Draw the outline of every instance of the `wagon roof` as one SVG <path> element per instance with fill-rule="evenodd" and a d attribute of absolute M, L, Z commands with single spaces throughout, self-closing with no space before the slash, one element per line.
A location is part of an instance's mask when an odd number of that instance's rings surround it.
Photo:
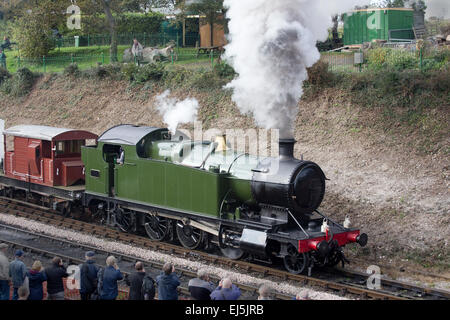
<path fill-rule="evenodd" d="M 89 139 L 95 139 L 98 137 L 92 133 L 87 131 L 64 128 L 59 128 L 47 126 L 35 125 L 17 125 L 9 128 L 3 131 L 3 134 L 7 135 L 23 137 L 50 141 L 54 140 L 58 140 L 58 138 L 62 138 L 62 140 Z"/>
<path fill-rule="evenodd" d="M 142 126 L 138 126 L 126 124 L 127 125 L 120 125 L 113 127 L 106 131 L 100 136 L 98 140 L 99 142 L 119 144 L 132 145 L 136 145 L 142 138 L 151 133 L 158 130 L 163 130 L 162 128 Z"/>

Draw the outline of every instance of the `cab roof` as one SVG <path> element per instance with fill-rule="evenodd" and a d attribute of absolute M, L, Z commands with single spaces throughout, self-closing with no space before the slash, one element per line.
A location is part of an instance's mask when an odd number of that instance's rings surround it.
<path fill-rule="evenodd" d="M 119 125 L 111 128 L 106 131 L 99 137 L 98 142 L 118 144 L 132 145 L 136 145 L 140 140 L 149 134 L 159 130 L 166 130 L 168 129 L 154 127 L 140 126 L 126 124 L 124 125 Z"/>

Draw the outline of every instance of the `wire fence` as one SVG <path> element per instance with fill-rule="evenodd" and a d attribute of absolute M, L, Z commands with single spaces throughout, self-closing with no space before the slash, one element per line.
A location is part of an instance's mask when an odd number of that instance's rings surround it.
<path fill-rule="evenodd" d="M 357 55 L 362 54 L 358 52 L 321 52 L 321 61 L 326 62 L 330 71 L 335 72 L 361 72 L 369 68 L 383 68 L 387 66 L 398 70 L 413 69 L 423 70 L 433 68 L 438 68 L 442 63 L 446 63 L 449 59 L 444 57 L 440 63 L 440 53 L 437 51 L 429 51 L 415 50 L 415 48 L 408 47 L 401 49 L 372 50 L 363 54 L 358 60 Z M 25 67 L 35 72 L 59 72 L 69 65 L 75 63 L 78 65 L 79 69 L 85 69 L 100 65 L 105 65 L 113 62 L 109 54 L 109 50 L 106 46 L 91 54 L 75 53 L 70 53 L 64 54 L 64 51 L 53 53 L 54 55 L 31 59 L 21 57 L 19 51 L 9 53 L 6 65 L 9 72 L 14 72 L 21 68 Z M 222 51 L 218 50 L 201 48 L 175 48 L 171 54 L 165 57 L 159 56 L 162 62 L 174 65 L 183 65 L 187 67 L 213 68 L 215 64 L 219 62 Z M 117 57 L 117 62 L 128 62 L 137 63 L 137 61 L 123 61 L 123 52 L 126 47 L 122 46 L 119 51 Z"/>
<path fill-rule="evenodd" d="M 31 59 L 18 56 L 8 59 L 7 64 L 7 68 L 9 72 L 14 72 L 21 68 L 27 68 L 34 72 L 40 72 L 44 73 L 51 72 L 62 72 L 68 65 L 76 63 L 81 70 L 101 65 L 106 65 L 115 62 L 123 63 L 125 62 L 143 65 L 149 62 L 144 61 L 139 61 L 134 58 L 124 61 L 124 57 L 122 53 L 117 55 L 116 61 L 108 54 L 102 52 L 98 54 L 73 54 L 53 56 L 44 56 L 41 58 L 35 58 Z M 204 68 L 213 68 L 218 62 L 221 55 L 220 51 L 210 50 L 206 52 L 197 50 L 174 50 L 171 54 L 166 57 L 162 56 L 158 56 L 156 60 L 166 64 L 177 65 L 196 66 Z"/>
<path fill-rule="evenodd" d="M 165 32 L 149 34 L 150 33 L 137 33 L 117 34 L 117 41 L 118 45 L 131 45 L 135 37 L 143 46 L 158 47 L 165 47 L 168 43 L 173 43 L 178 47 L 198 47 L 200 43 L 200 38 L 199 33 L 187 34 L 183 37 L 183 33 L 167 33 Z M 111 43 L 111 34 L 88 35 L 76 36 L 69 36 L 53 37 L 55 48 L 80 47 L 105 46 Z"/>

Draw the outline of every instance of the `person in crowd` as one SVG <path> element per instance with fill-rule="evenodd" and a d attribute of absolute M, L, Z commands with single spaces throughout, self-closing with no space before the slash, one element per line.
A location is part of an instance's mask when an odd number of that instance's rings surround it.
<path fill-rule="evenodd" d="M 179 279 L 175 272 L 175 268 L 173 264 L 169 262 L 164 264 L 162 273 L 157 276 L 156 280 L 158 288 L 158 300 L 178 300 L 178 295 L 177 288 L 180 284 Z"/>
<path fill-rule="evenodd" d="M 188 284 L 188 288 L 192 298 L 196 300 L 211 300 L 210 294 L 216 289 L 214 284 L 210 282 L 209 275 L 205 269 L 200 269 L 197 273 L 197 278 L 191 279 Z"/>
<path fill-rule="evenodd" d="M 10 296 L 10 285 L 9 266 L 10 264 L 8 259 L 6 255 L 8 249 L 8 245 L 4 243 L 0 243 L 0 300 L 9 300 Z"/>
<path fill-rule="evenodd" d="M 144 277 L 145 277 L 146 273 L 142 262 L 138 262 L 135 264 L 135 268 L 136 272 L 131 273 L 128 277 L 127 275 L 125 279 L 126 284 L 130 287 L 129 294 L 129 300 L 144 300 L 144 294 L 142 290 Z"/>
<path fill-rule="evenodd" d="M 18 300 L 28 300 L 29 294 L 30 294 L 29 289 L 27 285 L 22 285 L 18 290 Z"/>
<path fill-rule="evenodd" d="M 7 70 L 6 61 L 6 57 L 5 53 L 4 53 L 2 48 L 0 48 L 0 67 L 1 67 L 6 70 Z"/>
<path fill-rule="evenodd" d="M 270 289 L 267 285 L 263 284 L 264 285 L 261 285 L 259 289 L 259 293 L 258 300 L 271 300 L 271 296 L 270 298 L 271 293 Z"/>
<path fill-rule="evenodd" d="M 138 41 L 135 37 L 133 40 L 133 44 L 131 50 L 133 57 L 134 58 L 137 65 L 140 65 L 143 55 L 143 47 Z"/>
<path fill-rule="evenodd" d="M 18 288 L 22 286 L 24 282 L 25 278 L 27 274 L 27 269 L 25 265 L 22 260 L 24 252 L 21 250 L 16 250 L 15 253 L 15 260 L 14 260 L 10 263 L 9 272 L 9 276 L 11 277 L 13 288 L 13 300 L 17 300 L 18 298 Z"/>
<path fill-rule="evenodd" d="M 123 276 L 117 264 L 117 259 L 113 256 L 109 256 L 106 260 L 106 267 L 102 275 L 101 284 L 101 289 L 99 293 L 101 300 L 115 300 L 118 295 L 118 281 L 123 279 Z"/>
<path fill-rule="evenodd" d="M 81 265 L 80 270 L 80 292 L 81 300 L 91 300 L 92 296 L 97 290 L 97 275 L 99 268 L 95 264 L 94 258 L 95 254 L 92 250 L 85 253 L 85 262 Z"/>
<path fill-rule="evenodd" d="M 308 290 L 304 290 L 300 292 L 296 295 L 295 300 L 310 300 L 310 299 L 309 291 Z"/>
<path fill-rule="evenodd" d="M 62 261 L 60 257 L 55 257 L 52 259 L 52 263 L 51 267 L 46 269 L 45 272 L 47 280 L 47 292 L 49 300 L 64 300 L 64 287 L 63 278 L 67 278 L 69 276 L 64 265 L 63 265 Z"/>
<path fill-rule="evenodd" d="M 27 272 L 27 275 L 29 283 L 29 293 L 28 300 L 43 300 L 43 282 L 47 281 L 47 277 L 45 272 L 40 261 L 36 260 L 33 264 L 31 270 Z"/>
<path fill-rule="evenodd" d="M 236 285 L 232 284 L 232 282 L 229 278 L 225 278 L 220 281 L 220 282 L 218 287 L 210 294 L 211 300 L 238 300 L 241 294 L 240 290 Z"/>
<path fill-rule="evenodd" d="M 144 300 L 154 300 L 156 291 L 156 289 L 155 291 L 156 283 L 152 277 L 150 275 L 146 274 L 143 279 L 142 288 L 143 289 L 141 289 Z"/>

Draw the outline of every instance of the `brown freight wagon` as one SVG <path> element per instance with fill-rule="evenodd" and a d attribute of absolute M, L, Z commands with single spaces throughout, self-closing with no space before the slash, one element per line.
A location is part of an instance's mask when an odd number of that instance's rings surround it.
<path fill-rule="evenodd" d="M 34 184 L 39 184 L 49 186 L 60 186 L 67 187 L 84 182 L 84 166 L 81 160 L 81 146 L 85 145 L 88 139 L 97 139 L 97 135 L 87 131 L 51 127 L 47 126 L 29 125 L 18 125 L 10 128 L 4 131 L 5 140 L 4 174 L 8 177 Z M 6 141 L 8 136 L 13 137 L 13 142 L 14 150 L 8 151 Z"/>

